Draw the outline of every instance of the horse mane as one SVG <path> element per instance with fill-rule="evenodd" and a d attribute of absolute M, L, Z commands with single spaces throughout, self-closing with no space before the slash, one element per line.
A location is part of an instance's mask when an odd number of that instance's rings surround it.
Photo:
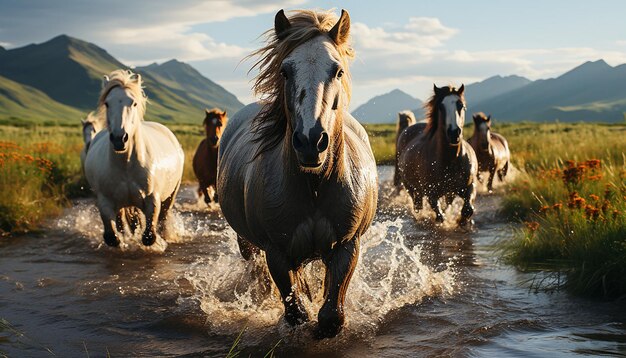
<path fill-rule="evenodd" d="M 453 86 L 449 85 L 444 87 L 439 88 L 429 99 L 424 105 L 425 114 L 427 123 L 426 127 L 424 131 L 431 138 L 436 132 L 438 128 L 439 116 L 439 106 L 444 98 L 450 95 L 454 94 L 459 96 L 465 104 L 465 100 L 464 93 L 459 92 L 459 89 Z"/>
<path fill-rule="evenodd" d="M 475 123 L 476 124 L 483 122 L 487 123 L 488 128 L 491 128 L 491 120 L 490 116 L 488 117 L 485 113 L 481 112 L 480 112 L 473 114 L 473 120 Z"/>
<path fill-rule="evenodd" d="M 102 128 L 105 126 L 104 119 L 101 112 L 99 111 L 91 111 L 84 120 L 81 120 L 82 125 L 83 129 L 88 125 L 101 126 Z"/>
<path fill-rule="evenodd" d="M 253 141 L 261 143 L 255 157 L 279 144 L 286 134 L 291 131 L 290 122 L 286 117 L 284 85 L 284 79 L 280 73 L 281 65 L 285 58 L 294 50 L 306 42 L 320 35 L 328 35 L 328 33 L 338 21 L 338 17 L 331 11 L 294 10 L 290 12 L 289 21 L 291 25 L 279 39 L 273 27 L 263 33 L 267 44 L 249 55 L 245 58 L 259 57 L 250 70 L 258 69 L 259 73 L 255 78 L 253 89 L 254 94 L 261 97 L 263 108 L 253 122 L 253 130 L 256 135 Z M 351 95 L 351 77 L 348 64 L 354 57 L 354 52 L 348 40 L 341 45 L 334 44 L 336 49 L 340 55 L 344 75 L 341 79 L 346 95 L 346 101 L 341 103 L 348 106 Z"/>
<path fill-rule="evenodd" d="M 143 120 L 146 108 L 147 98 L 142 86 L 142 79 L 140 74 L 136 74 L 129 70 L 118 69 L 110 73 L 106 78 L 108 78 L 100 93 L 98 104 L 100 111 L 104 111 L 102 107 L 104 107 L 104 102 L 110 91 L 114 88 L 119 87 L 130 90 L 133 97 L 138 104 L 138 108 L 141 120 Z"/>
<path fill-rule="evenodd" d="M 224 126 L 225 125 L 227 120 L 226 112 L 225 112 L 220 109 L 216 107 L 215 107 L 210 110 L 206 109 L 205 112 L 205 117 L 202 124 L 207 126 L 207 121 L 208 119 L 219 118 L 223 120 L 222 122 Z"/>

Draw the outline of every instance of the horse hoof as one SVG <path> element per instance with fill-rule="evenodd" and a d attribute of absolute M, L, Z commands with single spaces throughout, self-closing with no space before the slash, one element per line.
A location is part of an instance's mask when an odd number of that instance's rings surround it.
<path fill-rule="evenodd" d="M 435 222 L 439 224 L 440 224 L 444 223 L 445 219 L 443 216 L 438 216 L 435 218 Z"/>
<path fill-rule="evenodd" d="M 287 307 L 285 311 L 285 319 L 290 326 L 295 326 L 303 324 L 309 321 L 309 317 L 307 312 L 300 304 L 294 304 Z"/>
<path fill-rule="evenodd" d="M 344 317 L 336 312 L 326 315 L 321 312 L 318 316 L 318 326 L 315 332 L 315 336 L 317 339 L 334 338 L 342 330 L 344 321 Z"/>
<path fill-rule="evenodd" d="M 156 235 L 154 232 L 150 231 L 145 231 L 142 236 L 142 243 L 146 246 L 151 246 L 156 240 Z"/>
<path fill-rule="evenodd" d="M 103 235 L 105 243 L 109 246 L 113 247 L 117 247 L 120 245 L 120 241 L 114 233 L 109 233 L 111 234 L 104 233 L 104 235 Z"/>

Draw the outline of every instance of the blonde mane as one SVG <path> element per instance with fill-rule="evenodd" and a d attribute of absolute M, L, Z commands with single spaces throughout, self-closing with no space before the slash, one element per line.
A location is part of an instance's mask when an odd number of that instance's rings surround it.
<path fill-rule="evenodd" d="M 110 73 L 107 77 L 108 79 L 101 91 L 98 102 L 98 107 L 100 112 L 103 113 L 104 102 L 110 91 L 114 88 L 119 87 L 130 90 L 132 96 L 137 103 L 140 117 L 143 120 L 146 108 L 147 98 L 142 86 L 142 79 L 140 74 L 136 74 L 129 70 L 123 70 L 119 69 Z"/>
<path fill-rule="evenodd" d="M 258 69 L 259 73 L 255 78 L 253 89 L 254 93 L 259 96 L 266 106 L 255 120 L 254 129 L 257 133 L 256 142 L 262 142 L 259 154 L 276 146 L 285 135 L 290 125 L 285 117 L 284 84 L 284 77 L 280 74 L 282 63 L 289 54 L 304 43 L 320 35 L 327 35 L 339 19 L 332 10 L 324 11 L 300 10 L 289 11 L 289 21 L 291 25 L 279 39 L 276 35 L 274 27 L 263 33 L 266 40 L 266 45 L 250 54 L 245 58 L 259 57 L 250 70 Z M 349 63 L 355 56 L 349 40 L 340 45 L 333 43 L 340 56 L 340 60 L 345 74 L 341 79 L 345 94 L 344 106 L 348 106 L 351 96 L 351 77 L 349 69 Z"/>

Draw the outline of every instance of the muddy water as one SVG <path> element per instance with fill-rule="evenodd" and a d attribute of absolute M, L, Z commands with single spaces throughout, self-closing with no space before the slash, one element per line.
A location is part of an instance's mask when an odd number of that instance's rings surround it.
<path fill-rule="evenodd" d="M 192 187 L 184 188 L 176 207 L 176 225 L 180 241 L 145 250 L 137 237 L 126 237 L 122 249 L 111 249 L 101 244 L 102 226 L 92 200 L 79 201 L 40 233 L 0 240 L 0 337 L 0 355 L 44 357 L 53 356 L 225 356 L 242 331 L 239 348 L 244 356 L 262 356 L 274 347 L 277 356 L 464 356 L 487 357 L 519 356 L 626 355 L 626 304 L 622 302 L 600 302 L 574 298 L 562 292 L 536 293 L 528 287 L 533 275 L 521 274 L 499 262 L 493 247 L 497 241 L 510 237 L 513 228 L 496 217 L 499 196 L 478 196 L 475 230 L 471 233 L 448 228 L 429 228 L 422 217 L 415 218 L 408 212 L 408 198 L 391 194 L 389 183 L 392 168 L 380 167 L 382 201 L 375 222 L 362 241 L 360 261 L 348 292 L 346 329 L 334 340 L 317 341 L 312 338 L 313 322 L 293 330 L 281 321 L 282 307 L 260 258 L 250 264 L 240 258 L 233 233 L 215 207 L 209 210 L 196 200 Z M 307 308 L 314 318 L 321 301 L 321 266 L 314 264 L 307 267 L 306 276 L 314 291 Z"/>

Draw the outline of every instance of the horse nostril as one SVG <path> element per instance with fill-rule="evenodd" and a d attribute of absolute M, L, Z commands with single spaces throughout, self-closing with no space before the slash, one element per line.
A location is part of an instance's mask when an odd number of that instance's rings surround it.
<path fill-rule="evenodd" d="M 328 147 L 329 143 L 329 137 L 327 133 L 326 132 L 322 132 L 320 138 L 317 143 L 317 149 L 319 153 L 321 153 L 325 151 Z"/>
<path fill-rule="evenodd" d="M 292 144 L 294 148 L 298 151 L 303 151 L 308 141 L 304 135 L 298 132 L 294 132 L 292 139 Z"/>
<path fill-rule="evenodd" d="M 124 133 L 123 137 L 122 138 L 122 139 L 125 144 L 128 140 L 128 138 L 129 138 L 127 133 Z"/>

